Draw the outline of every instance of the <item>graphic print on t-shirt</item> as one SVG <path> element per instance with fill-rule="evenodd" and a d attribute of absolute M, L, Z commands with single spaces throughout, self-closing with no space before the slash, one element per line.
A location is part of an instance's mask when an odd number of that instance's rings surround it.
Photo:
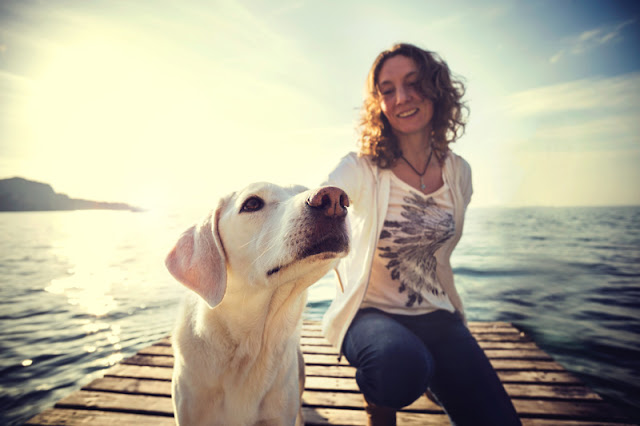
<path fill-rule="evenodd" d="M 445 295 L 436 278 L 436 271 L 437 261 L 434 253 L 450 238 L 454 235 L 455 226 L 452 214 L 439 207 L 431 196 L 427 198 L 411 191 L 411 195 L 403 198 L 405 202 L 401 216 L 407 220 L 395 221 L 385 221 L 380 237 L 379 249 L 381 258 L 390 259 L 385 266 L 389 271 L 393 280 L 399 281 L 399 293 L 407 292 L 407 298 L 406 307 L 412 307 L 416 302 L 420 305 L 423 301 L 422 293 L 427 291 L 440 298 Z"/>

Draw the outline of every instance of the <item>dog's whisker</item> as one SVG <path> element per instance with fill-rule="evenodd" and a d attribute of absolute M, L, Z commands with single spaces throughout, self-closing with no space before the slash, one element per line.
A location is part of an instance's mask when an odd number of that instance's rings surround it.
<path fill-rule="evenodd" d="M 270 239 L 270 244 L 253 260 L 252 265 L 253 265 L 259 260 L 268 252 L 280 243 L 280 242 L 275 239 L 271 238 Z M 266 232 L 270 232 L 274 233 L 278 230 L 270 230 Z"/>
<path fill-rule="evenodd" d="M 274 241 L 267 247 L 253 260 L 252 265 L 255 265 L 258 260 L 259 260 L 265 255 L 272 249 L 276 246 L 277 246 L 277 243 Z"/>
<path fill-rule="evenodd" d="M 242 248 L 244 248 L 250 244 L 254 242 L 258 239 L 258 237 L 254 237 L 254 238 L 248 241 L 240 246 Z M 269 237 L 272 235 L 269 235 L 278 231 L 275 229 L 270 229 L 265 232 L 265 236 Z"/>

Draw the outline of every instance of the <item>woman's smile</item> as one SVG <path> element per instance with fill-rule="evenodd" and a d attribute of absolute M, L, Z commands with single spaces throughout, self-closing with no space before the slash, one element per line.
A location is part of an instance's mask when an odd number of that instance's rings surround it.
<path fill-rule="evenodd" d="M 403 112 L 396 114 L 397 117 L 402 118 L 407 118 L 415 115 L 420 110 L 417 108 L 413 108 L 413 109 Z"/>
<path fill-rule="evenodd" d="M 397 55 L 386 60 L 380 71 L 378 89 L 381 96 L 380 106 L 383 112 L 396 135 L 406 135 L 419 133 L 424 134 L 426 139 L 430 133 L 430 125 L 434 110 L 433 103 L 430 99 L 422 95 L 418 87 L 418 69 L 414 60 L 402 55 Z"/>

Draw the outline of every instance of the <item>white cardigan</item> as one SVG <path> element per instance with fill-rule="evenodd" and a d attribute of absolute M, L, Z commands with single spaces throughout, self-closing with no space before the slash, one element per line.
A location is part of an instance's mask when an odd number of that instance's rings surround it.
<path fill-rule="evenodd" d="M 386 216 L 390 189 L 391 170 L 378 168 L 367 159 L 352 152 L 344 157 L 334 170 L 330 173 L 324 184 L 341 188 L 348 194 L 350 201 L 349 212 L 347 216 L 351 233 L 351 249 L 349 255 L 340 262 L 336 269 L 337 274 L 344 291 L 339 292 L 325 314 L 323 320 L 323 334 L 340 351 L 344 337 L 364 298 L 368 285 L 372 263 L 379 236 Z M 455 287 L 452 269 L 450 263 L 450 256 L 461 236 L 466 208 L 470 201 L 472 193 L 471 170 L 469 164 L 461 157 L 449 151 L 443 169 L 443 178 L 452 191 L 455 226 L 455 234 L 435 254 L 437 261 L 436 272 L 440 283 L 458 314 L 464 319 L 463 305 Z"/>

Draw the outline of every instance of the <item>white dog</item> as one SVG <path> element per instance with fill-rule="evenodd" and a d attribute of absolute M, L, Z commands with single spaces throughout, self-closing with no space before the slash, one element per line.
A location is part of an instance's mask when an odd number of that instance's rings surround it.
<path fill-rule="evenodd" d="M 216 209 L 200 223 L 185 231 L 167 257 L 166 265 L 173 276 L 191 290 L 184 304 L 173 337 L 175 358 L 172 385 L 172 395 L 177 424 L 185 425 L 302 425 L 301 396 L 304 387 L 304 364 L 299 347 L 301 317 L 306 303 L 306 289 L 329 271 L 349 250 L 349 240 L 346 222 L 348 196 L 341 190 L 332 186 L 309 191 L 302 187 L 283 188 L 272 184 L 258 183 L 223 198 Z"/>

